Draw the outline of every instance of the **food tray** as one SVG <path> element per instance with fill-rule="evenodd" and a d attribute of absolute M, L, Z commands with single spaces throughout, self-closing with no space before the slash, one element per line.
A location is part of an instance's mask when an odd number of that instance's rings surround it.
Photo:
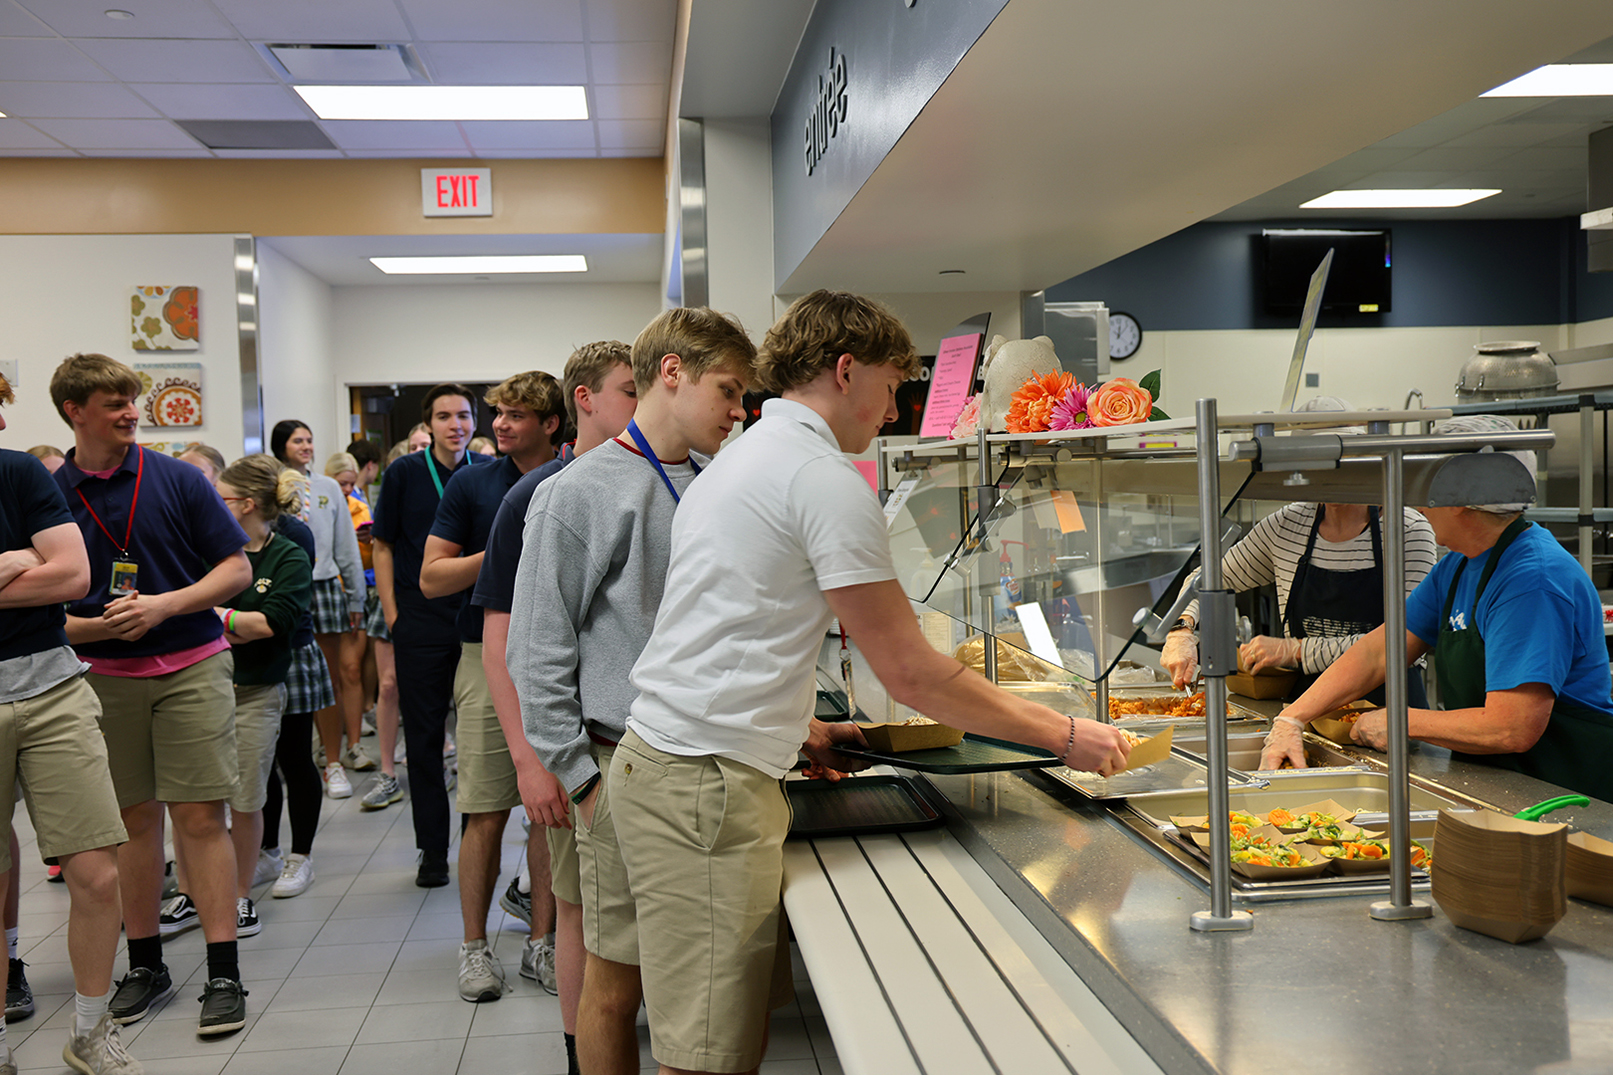
<path fill-rule="evenodd" d="M 1039 768 L 1060 765 L 1059 759 L 1048 752 L 1016 743 L 967 733 L 962 742 L 954 746 L 904 752 L 884 752 L 842 744 L 835 747 L 839 752 L 875 763 L 929 773 L 955 775 L 1030 768 Z"/>
<path fill-rule="evenodd" d="M 786 789 L 793 813 L 789 839 L 804 839 L 914 831 L 938 826 L 943 818 L 904 777 L 889 776 L 849 777 L 837 782 L 813 780 L 788 780 Z"/>
<path fill-rule="evenodd" d="M 1157 764 L 1143 768 L 1130 770 L 1105 778 L 1093 773 L 1061 768 L 1045 770 L 1045 775 L 1073 789 L 1090 800 L 1107 800 L 1124 799 L 1139 795 L 1180 791 L 1191 795 L 1195 789 L 1201 797 L 1206 795 L 1206 764 L 1200 759 L 1174 747 L 1170 755 Z M 1240 787 L 1250 783 L 1251 779 L 1229 771 L 1229 786 Z"/>
<path fill-rule="evenodd" d="M 1112 686 L 1108 692 L 1111 702 L 1158 698 L 1183 699 L 1197 692 L 1203 688 L 1176 690 L 1168 684 L 1139 686 Z M 1133 716 L 1123 716 L 1117 719 L 1129 725 L 1141 721 L 1166 721 L 1179 724 L 1205 723 L 1205 715 L 1187 716 L 1175 716 L 1160 714 L 1140 714 Z M 1268 720 L 1264 715 L 1229 698 L 1228 703 L 1228 720 Z"/>

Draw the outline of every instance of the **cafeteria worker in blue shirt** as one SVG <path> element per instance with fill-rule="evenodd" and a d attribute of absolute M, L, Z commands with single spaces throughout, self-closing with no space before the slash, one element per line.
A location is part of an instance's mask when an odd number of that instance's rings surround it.
<path fill-rule="evenodd" d="M 1407 659 L 1433 652 L 1442 710 L 1408 709 L 1409 738 L 1451 749 L 1454 757 L 1513 770 L 1601 800 L 1613 800 L 1613 709 L 1601 600 L 1578 562 L 1543 528 L 1522 519 L 1523 504 L 1421 508 L 1439 543 L 1452 551 L 1428 575 L 1407 601 Z M 1357 698 L 1384 681 L 1384 638 L 1381 626 L 1350 649 L 1274 722 L 1260 766 L 1274 768 L 1286 757 L 1304 767 L 1300 730 L 1311 719 Z M 1356 742 L 1382 751 L 1388 746 L 1385 711 L 1375 710 L 1360 716 L 1352 733 Z"/>

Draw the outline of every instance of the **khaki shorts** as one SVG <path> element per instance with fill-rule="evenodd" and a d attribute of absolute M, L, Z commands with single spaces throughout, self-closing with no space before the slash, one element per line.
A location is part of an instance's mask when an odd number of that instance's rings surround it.
<path fill-rule="evenodd" d="M 594 955 L 618 963 L 633 965 L 640 963 L 634 902 L 622 856 L 608 788 L 612 756 L 616 748 L 591 742 L 591 753 L 602 775 L 595 794 L 592 824 L 585 824 L 577 807 L 572 810 L 579 868 L 579 881 L 582 898 L 585 949 Z"/>
<path fill-rule="evenodd" d="M 760 1063 L 768 1012 L 792 996 L 786 922 L 781 905 L 782 845 L 790 827 L 790 807 L 778 779 L 725 757 L 676 757 L 650 747 L 629 729 L 614 757 L 608 779 L 637 911 L 644 997 L 649 1016 L 652 1055 L 663 1065 L 712 1072 L 746 1072 Z"/>
<path fill-rule="evenodd" d="M 546 828 L 545 833 L 550 862 L 551 878 L 551 891 L 556 899 L 575 906 L 581 906 L 583 902 L 580 880 L 576 833 L 574 828 Z M 573 804 L 572 818 L 574 825 L 576 808 Z"/>
<path fill-rule="evenodd" d="M 88 674 L 86 678 L 101 702 L 108 758 L 119 805 L 124 809 L 151 800 L 166 802 L 206 802 L 228 800 L 234 795 L 238 781 L 234 726 L 233 656 L 226 651 L 167 675 L 139 678 Z"/>
<path fill-rule="evenodd" d="M 263 809 L 267 798 L 266 792 L 269 775 L 275 760 L 275 751 L 285 704 L 285 687 L 279 684 L 235 687 L 235 733 L 238 769 L 238 788 L 230 800 L 231 811 L 247 814 Z"/>
<path fill-rule="evenodd" d="M 48 860 L 86 850 L 118 845 L 127 839 L 108 768 L 106 747 L 99 724 L 101 705 L 83 677 L 75 677 L 31 698 L 0 704 L 0 788 L 18 781 L 36 830 L 39 853 Z M 15 797 L 0 796 L 5 802 L 0 812 L 8 831 L 14 814 Z M 0 872 L 11 867 L 9 839 L 0 843 Z"/>
<path fill-rule="evenodd" d="M 505 812 L 522 805 L 513 761 L 497 715 L 482 665 L 482 644 L 462 642 L 462 652 L 455 675 L 454 694 L 457 722 L 455 737 L 458 759 L 456 807 L 463 814 Z"/>

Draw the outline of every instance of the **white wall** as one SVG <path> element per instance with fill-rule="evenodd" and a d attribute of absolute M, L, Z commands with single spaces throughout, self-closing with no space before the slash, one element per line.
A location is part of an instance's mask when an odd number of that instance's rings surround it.
<path fill-rule="evenodd" d="M 347 393 L 335 381 L 331 364 L 333 328 L 333 288 L 278 252 L 269 241 L 258 242 L 260 318 L 259 363 L 264 415 L 264 449 L 268 451 L 270 430 L 277 421 L 291 417 L 307 424 L 315 440 L 315 470 L 323 473 L 323 461 L 329 454 L 343 449 L 351 441 Z"/>
<path fill-rule="evenodd" d="M 72 434 L 50 404 L 48 381 L 64 357 L 75 352 L 99 352 L 125 363 L 171 361 L 203 363 L 204 426 L 181 429 L 140 428 L 140 441 L 206 440 L 231 458 L 242 451 L 241 387 L 235 300 L 233 235 L 60 236 L 20 236 L 0 235 L 0 266 L 4 266 L 0 298 L 0 319 L 7 327 L 0 358 L 18 362 L 17 401 L 4 411 L 8 428 L 0 437 L 0 445 L 20 450 L 41 442 L 71 448 Z M 136 352 L 132 347 L 130 296 L 135 285 L 198 285 L 200 314 L 200 349 L 180 352 Z"/>

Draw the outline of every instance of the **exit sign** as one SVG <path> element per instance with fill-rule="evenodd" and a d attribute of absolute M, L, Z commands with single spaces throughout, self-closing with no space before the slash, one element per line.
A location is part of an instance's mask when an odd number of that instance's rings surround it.
<path fill-rule="evenodd" d="M 492 196 L 491 169 L 479 169 L 421 169 L 422 208 L 425 217 L 465 216 L 492 216 Z"/>

